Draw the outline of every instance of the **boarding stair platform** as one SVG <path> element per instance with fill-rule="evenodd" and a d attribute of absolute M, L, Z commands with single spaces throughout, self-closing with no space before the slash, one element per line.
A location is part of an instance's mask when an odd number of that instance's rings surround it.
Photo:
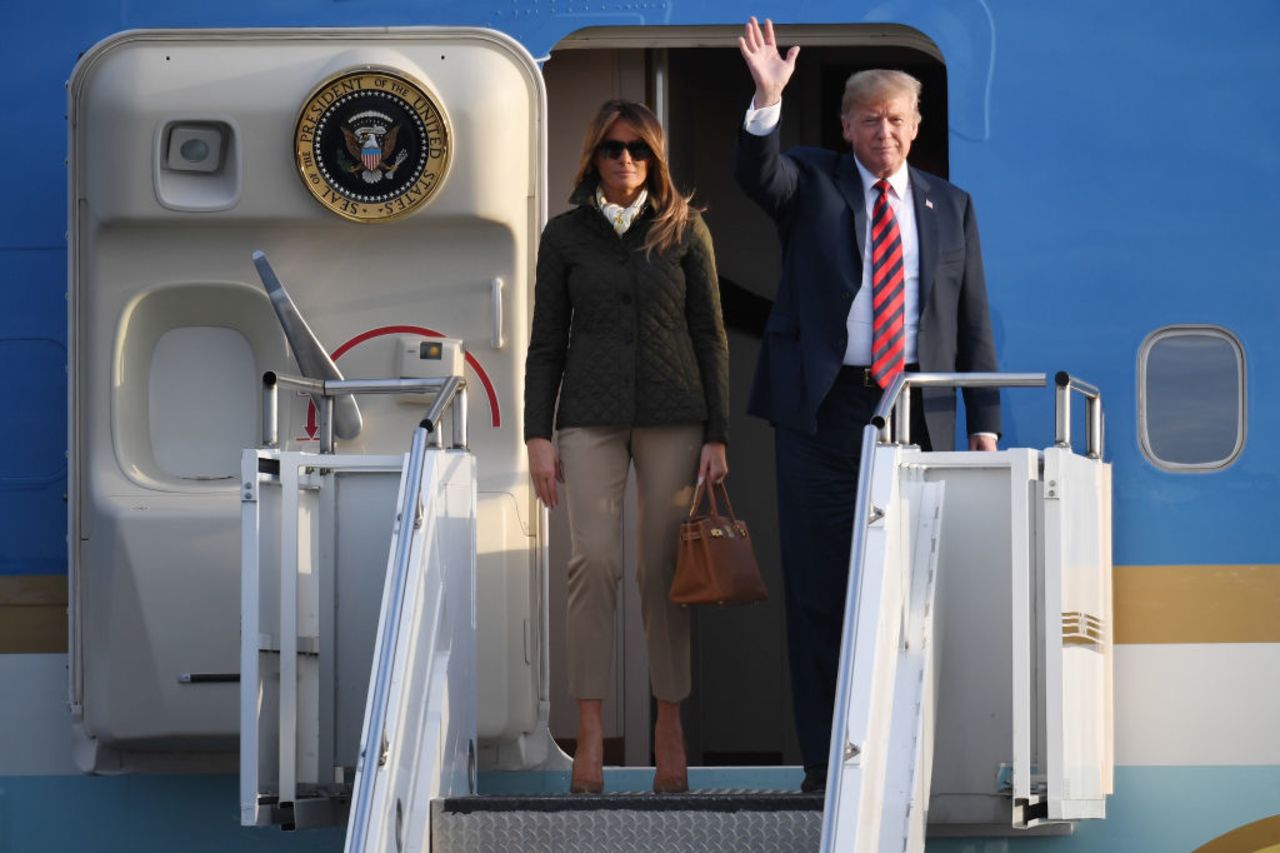
<path fill-rule="evenodd" d="M 244 503 L 241 817 L 245 825 L 295 827 L 346 822 L 346 851 L 848 851 L 919 851 L 927 834 L 1064 833 L 1080 819 L 1101 818 L 1112 786 L 1109 466 L 1102 461 L 1101 404 L 1097 389 L 1062 373 L 1056 377 L 1056 441 L 1053 447 L 981 453 L 926 453 L 911 444 L 905 413 L 914 389 L 932 386 L 1044 386 L 1043 374 L 916 374 L 898 379 L 864 437 L 829 781 L 825 794 L 799 794 L 799 768 L 691 768 L 687 795 L 650 794 L 651 768 L 608 768 L 602 795 L 567 795 L 569 764 L 558 748 L 540 765 L 517 770 L 483 769 L 477 760 L 475 642 L 475 462 L 466 444 L 464 377 L 421 380 L 411 390 L 433 398 L 404 458 L 254 449 L 244 453 Z M 335 415 L 331 399 L 343 393 L 405 393 L 404 381 L 270 379 L 318 394 L 327 425 Z M 345 581 L 342 570 L 384 552 L 387 568 L 380 598 Z M 1071 401 L 1077 392 L 1087 398 L 1085 452 L 1071 450 Z M 352 696 L 361 679 L 368 683 L 358 724 Z M 391 530 L 390 546 L 378 547 L 378 522 Z"/>

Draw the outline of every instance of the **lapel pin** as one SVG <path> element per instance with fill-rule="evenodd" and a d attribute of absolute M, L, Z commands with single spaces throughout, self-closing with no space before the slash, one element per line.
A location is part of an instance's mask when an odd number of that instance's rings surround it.
<path fill-rule="evenodd" d="M 933 204 L 931 200 L 927 199 L 925 201 L 925 207 L 929 209 L 933 209 Z"/>

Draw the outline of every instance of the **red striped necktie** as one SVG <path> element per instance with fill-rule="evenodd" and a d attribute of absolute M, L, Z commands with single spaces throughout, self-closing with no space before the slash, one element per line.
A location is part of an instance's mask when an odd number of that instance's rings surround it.
<path fill-rule="evenodd" d="M 903 371 L 905 346 L 904 309 L 905 280 L 902 244 L 898 223 L 888 200 L 889 183 L 882 178 L 874 185 L 879 194 L 874 204 L 871 233 L 873 316 L 873 332 L 871 376 L 881 388 L 887 388 L 896 376 Z"/>

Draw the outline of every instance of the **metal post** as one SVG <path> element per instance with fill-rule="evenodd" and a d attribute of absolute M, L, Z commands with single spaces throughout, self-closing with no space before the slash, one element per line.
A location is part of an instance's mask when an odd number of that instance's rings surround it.
<path fill-rule="evenodd" d="M 456 404 L 456 398 L 465 385 L 464 381 L 458 376 L 447 377 L 430 407 L 423 421 L 424 427 L 430 431 L 428 442 L 431 447 L 443 448 L 442 426 L 441 422 L 446 409 L 452 404 Z"/>
<path fill-rule="evenodd" d="M 294 464 L 282 464 L 280 468 L 282 529 L 280 538 L 279 587 L 279 663 L 278 724 L 278 796 L 280 805 L 293 804 L 297 794 L 298 633 L 299 540 L 300 536 L 299 505 L 300 493 L 298 467 Z"/>
<path fill-rule="evenodd" d="M 272 371 L 266 371 L 263 376 L 262 425 L 262 440 L 264 448 L 275 448 L 279 447 L 278 426 L 278 396 L 277 375 Z"/>
<path fill-rule="evenodd" d="M 322 403 L 319 410 L 319 438 L 320 444 L 319 449 L 321 454 L 332 454 L 334 450 L 334 398 L 326 394 L 322 399 Z"/>
<path fill-rule="evenodd" d="M 1088 458 L 1102 459 L 1102 409 L 1100 396 L 1087 397 L 1086 407 L 1087 421 L 1087 439 L 1086 450 Z"/>
<path fill-rule="evenodd" d="M 1055 378 L 1056 386 L 1056 446 L 1071 449 L 1070 427 L 1071 423 L 1070 405 L 1071 393 L 1078 392 L 1086 399 L 1086 454 L 1088 458 L 1102 459 L 1103 431 L 1103 417 L 1101 395 L 1099 390 L 1096 386 L 1074 377 L 1065 372 L 1059 372 Z"/>
<path fill-rule="evenodd" d="M 468 410 L 468 396 L 465 383 L 458 389 L 452 405 L 452 434 L 453 442 L 452 446 L 456 449 L 465 449 L 469 446 L 467 426 Z"/>
<path fill-rule="evenodd" d="M 1055 402 L 1055 446 L 1059 447 L 1070 448 L 1071 444 L 1071 396 L 1070 377 L 1064 372 L 1060 372 L 1056 375 Z"/>
<path fill-rule="evenodd" d="M 911 385 L 908 383 L 903 385 L 899 398 L 894 410 L 894 424 L 897 437 L 896 443 L 903 445 L 911 445 L 910 418 L 911 396 Z"/>

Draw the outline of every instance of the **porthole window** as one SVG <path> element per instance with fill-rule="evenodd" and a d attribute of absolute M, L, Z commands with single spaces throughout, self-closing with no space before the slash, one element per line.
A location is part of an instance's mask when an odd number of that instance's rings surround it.
<path fill-rule="evenodd" d="M 1161 469 L 1183 472 L 1201 472 L 1221 469 L 1231 464 L 1243 449 L 1246 431 L 1246 380 L 1244 352 L 1237 338 L 1222 328 L 1211 326 L 1183 325 L 1165 327 L 1149 335 L 1140 349 L 1138 371 L 1139 438 L 1143 452 L 1152 463 Z"/>

